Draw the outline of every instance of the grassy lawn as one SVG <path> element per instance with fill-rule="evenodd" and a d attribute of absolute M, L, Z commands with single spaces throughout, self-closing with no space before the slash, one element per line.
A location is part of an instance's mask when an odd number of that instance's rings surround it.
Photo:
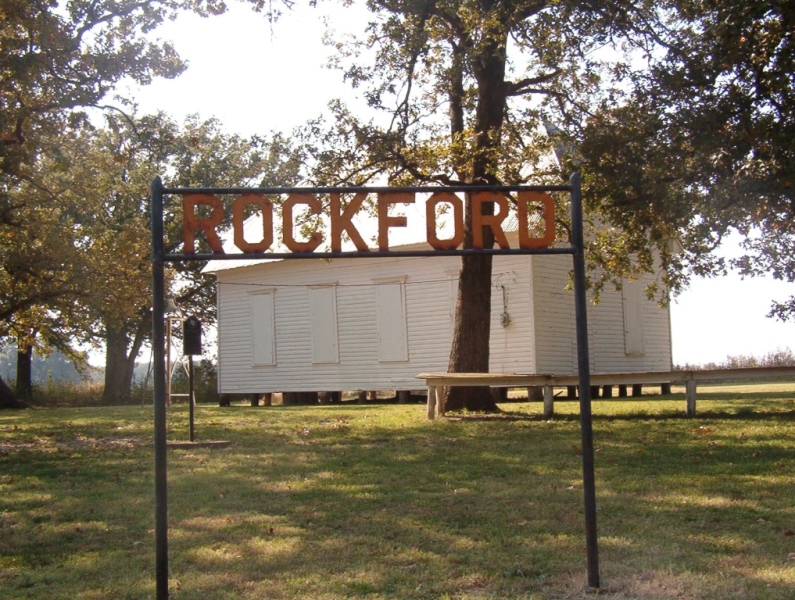
<path fill-rule="evenodd" d="M 197 407 L 197 438 L 232 441 L 230 448 L 169 449 L 170 569 L 173 599 L 466 599 L 575 598 L 595 595 L 583 590 L 585 578 L 581 472 L 577 403 L 560 401 L 553 421 L 542 420 L 540 403 L 505 404 L 506 415 L 488 417 L 470 415 L 428 422 L 420 405 L 355 405 L 304 407 Z M 795 384 L 765 386 L 699 387 L 698 418 L 684 419 L 684 394 L 638 400 L 604 400 L 594 402 L 599 545 L 604 598 L 792 599 L 795 580 Z M 153 472 L 151 408 L 123 407 L 0 412 L 0 597 L 46 599 L 150 598 L 154 596 Z M 170 408 L 169 439 L 187 440 L 187 408 Z"/>

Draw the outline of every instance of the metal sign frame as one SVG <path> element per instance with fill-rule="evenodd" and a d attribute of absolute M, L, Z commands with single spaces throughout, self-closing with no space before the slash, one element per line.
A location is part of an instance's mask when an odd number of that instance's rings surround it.
<path fill-rule="evenodd" d="M 598 544 L 597 540 L 594 459 L 587 321 L 587 310 L 581 182 L 579 171 L 571 176 L 569 185 L 547 186 L 434 186 L 396 187 L 212 188 L 166 188 L 158 176 L 151 183 L 153 358 L 154 412 L 155 520 L 156 564 L 156 598 L 162 600 L 168 599 L 168 510 L 166 406 L 167 394 L 165 356 L 165 264 L 174 262 L 218 260 L 353 258 L 432 256 L 483 254 L 498 255 L 521 254 L 571 254 L 573 263 L 578 370 L 584 501 L 587 581 L 588 587 L 599 588 Z M 526 191 L 547 192 L 566 192 L 570 193 L 572 233 L 570 247 L 522 248 L 503 249 L 499 248 L 475 249 L 347 252 L 253 253 L 219 254 L 189 253 L 167 253 L 165 249 L 164 228 L 164 197 L 168 195 L 197 194 L 310 194 L 480 192 L 506 193 Z"/>

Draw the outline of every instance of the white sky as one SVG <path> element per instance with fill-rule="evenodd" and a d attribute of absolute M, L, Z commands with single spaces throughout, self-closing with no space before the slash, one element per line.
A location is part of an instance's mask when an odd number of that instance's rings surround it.
<path fill-rule="evenodd" d="M 331 15 L 329 22 L 337 31 L 333 38 L 339 42 L 344 30 L 363 33 L 366 16 L 338 5 L 289 12 L 271 29 L 264 17 L 233 3 L 228 14 L 206 19 L 187 14 L 157 30 L 157 36 L 174 42 L 178 52 L 191 65 L 182 76 L 172 81 L 158 81 L 136 92 L 142 114 L 162 109 L 180 121 L 188 114 L 198 113 L 202 118 L 219 117 L 226 131 L 247 135 L 275 130 L 288 133 L 295 127 L 321 114 L 330 98 L 341 97 L 351 104 L 351 90 L 343 83 L 341 72 L 322 68 L 331 51 L 320 43 L 326 29 L 321 20 L 323 14 Z M 795 348 L 795 323 L 784 324 L 765 317 L 772 299 L 783 300 L 795 291 L 795 285 L 764 278 L 745 280 L 734 275 L 710 280 L 694 280 L 690 288 L 673 302 L 671 309 L 674 364 L 720 362 L 728 356 L 746 355 L 763 356 L 778 349 Z"/>

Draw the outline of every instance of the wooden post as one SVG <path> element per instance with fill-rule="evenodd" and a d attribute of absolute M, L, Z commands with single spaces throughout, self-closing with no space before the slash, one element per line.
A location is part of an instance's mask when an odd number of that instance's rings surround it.
<path fill-rule="evenodd" d="M 436 412 L 436 400 L 437 386 L 428 386 L 427 405 L 427 418 L 434 421 Z"/>
<path fill-rule="evenodd" d="M 621 398 L 626 398 L 627 396 L 627 386 L 624 384 L 620 384 L 618 387 L 618 397 Z"/>
<path fill-rule="evenodd" d="M 576 399 L 578 395 L 577 392 L 577 386 L 567 386 L 567 399 Z"/>
<path fill-rule="evenodd" d="M 638 397 L 642 396 L 642 384 L 633 384 L 632 387 L 632 397 Z"/>
<path fill-rule="evenodd" d="M 661 385 L 661 394 L 666 395 L 671 394 L 671 384 L 669 383 L 664 383 L 662 384 Z"/>
<path fill-rule="evenodd" d="M 686 411 L 688 417 L 696 417 L 696 398 L 697 384 L 694 379 L 688 379 L 686 382 Z"/>
<path fill-rule="evenodd" d="M 403 391 L 398 391 L 398 404 L 405 404 L 409 403 L 410 399 L 410 394 L 411 392 L 407 390 L 401 390 Z"/>
<path fill-rule="evenodd" d="M 613 396 L 613 386 L 611 385 L 604 385 L 602 388 L 602 397 L 605 398 L 612 398 Z"/>
<path fill-rule="evenodd" d="M 544 404 L 543 413 L 545 419 L 549 419 L 553 417 L 554 413 L 554 390 L 552 385 L 543 386 L 543 400 Z"/>
<path fill-rule="evenodd" d="M 367 402 L 367 392 L 361 389 L 358 393 L 358 402 L 359 404 L 363 404 Z"/>

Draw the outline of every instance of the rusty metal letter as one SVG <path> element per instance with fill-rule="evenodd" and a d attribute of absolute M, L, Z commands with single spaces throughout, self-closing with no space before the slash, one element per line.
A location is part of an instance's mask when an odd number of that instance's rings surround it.
<path fill-rule="evenodd" d="M 232 205 L 234 238 L 235 246 L 245 253 L 263 253 L 273 244 L 273 208 L 271 200 L 262 194 L 252 193 L 247 193 L 239 196 Z M 246 242 L 244 235 L 245 208 L 248 206 L 257 206 L 261 209 L 262 227 L 262 240 L 255 243 Z"/>
<path fill-rule="evenodd" d="M 483 227 L 489 227 L 494 235 L 495 240 L 502 249 L 509 249 L 510 247 L 501 224 L 507 217 L 509 213 L 509 206 L 507 198 L 503 194 L 496 192 L 473 192 L 472 197 L 473 248 L 478 249 L 484 249 Z M 492 203 L 499 209 L 495 214 L 483 214 L 483 204 Z"/>
<path fill-rule="evenodd" d="M 223 205 L 220 199 L 213 194 L 183 194 L 183 245 L 185 254 L 195 254 L 195 234 L 197 229 L 203 231 L 206 239 L 213 253 L 218 254 L 224 254 L 223 247 L 215 228 L 222 223 L 224 216 Z M 195 208 L 200 205 L 209 206 L 212 211 L 210 217 L 197 217 Z"/>
<path fill-rule="evenodd" d="M 290 194 L 282 206 L 283 216 L 283 225 L 282 229 L 283 241 L 285 245 L 290 251 L 300 253 L 312 252 L 323 242 L 323 235 L 316 231 L 311 233 L 308 240 L 304 242 L 297 241 L 293 236 L 294 221 L 293 214 L 293 207 L 298 204 L 303 204 L 307 206 L 312 214 L 322 214 L 322 206 L 319 200 L 313 194 Z"/>
<path fill-rule="evenodd" d="M 464 241 L 463 204 L 462 200 L 453 193 L 444 191 L 435 193 L 430 197 L 426 203 L 426 238 L 430 246 L 436 250 L 451 250 L 457 248 Z M 453 224 L 454 228 L 453 237 L 442 240 L 437 237 L 436 226 L 436 206 L 443 203 L 451 205 L 453 210 Z"/>
<path fill-rule="evenodd" d="M 388 232 L 390 227 L 407 227 L 407 219 L 403 216 L 388 216 L 388 210 L 390 205 L 400 203 L 409 204 L 413 204 L 415 200 L 414 194 L 407 192 L 389 192 L 378 194 L 378 238 L 379 250 L 384 251 L 389 251 Z"/>
<path fill-rule="evenodd" d="M 341 252 L 341 243 L 342 233 L 346 232 L 358 251 L 363 252 L 368 252 L 369 248 L 351 221 L 352 218 L 361 207 L 368 194 L 359 192 L 355 194 L 353 198 L 342 213 L 341 208 L 340 193 L 330 193 L 331 250 L 334 252 Z"/>
<path fill-rule="evenodd" d="M 532 191 L 520 191 L 518 196 L 519 246 L 523 249 L 542 248 L 551 246 L 555 241 L 555 207 L 553 198 L 547 193 Z M 543 206 L 545 227 L 543 238 L 531 238 L 528 233 L 528 205 L 532 202 L 541 202 Z"/>

